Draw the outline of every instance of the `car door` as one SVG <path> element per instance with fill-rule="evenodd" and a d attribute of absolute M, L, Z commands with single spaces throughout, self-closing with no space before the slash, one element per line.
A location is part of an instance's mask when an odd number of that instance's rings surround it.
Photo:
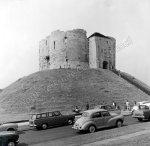
<path fill-rule="evenodd" d="M 92 118 L 95 123 L 97 126 L 97 128 L 103 127 L 104 125 L 104 118 L 102 116 L 101 112 L 97 112 L 93 114 Z"/>
<path fill-rule="evenodd" d="M 56 125 L 64 124 L 68 121 L 65 120 L 67 120 L 65 116 L 61 116 L 63 115 L 58 111 L 57 111 L 53 112 L 53 113 L 55 124 Z"/>
<path fill-rule="evenodd" d="M 103 110 L 102 115 L 104 119 L 104 126 L 105 126 L 109 125 L 107 124 L 108 122 L 112 117 L 108 111 L 104 111 Z"/>
<path fill-rule="evenodd" d="M 47 114 L 48 124 L 49 126 L 53 126 L 57 123 L 55 123 L 55 118 L 53 112 L 48 112 Z"/>

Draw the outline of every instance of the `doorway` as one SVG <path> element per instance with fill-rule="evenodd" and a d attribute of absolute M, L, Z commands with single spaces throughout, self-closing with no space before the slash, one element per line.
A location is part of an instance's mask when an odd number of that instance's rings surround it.
<path fill-rule="evenodd" d="M 103 61 L 103 69 L 107 69 L 108 67 L 108 62 L 107 61 Z"/>

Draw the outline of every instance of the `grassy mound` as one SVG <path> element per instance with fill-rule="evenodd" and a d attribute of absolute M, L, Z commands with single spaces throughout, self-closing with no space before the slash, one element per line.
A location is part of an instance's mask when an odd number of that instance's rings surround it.
<path fill-rule="evenodd" d="M 0 115 L 6 114 L 17 115 L 27 114 L 35 112 L 59 110 L 70 113 L 75 106 L 78 106 L 81 110 L 85 110 L 85 105 L 88 100 L 91 109 L 97 104 L 101 104 L 103 100 L 104 101 L 109 104 L 112 104 L 113 99 L 118 105 L 123 105 L 127 99 L 132 105 L 134 100 L 139 101 L 143 100 L 147 100 L 150 98 L 146 94 L 118 76 L 111 72 L 107 70 L 99 69 L 57 69 L 51 70 L 40 71 L 20 79 L 9 86 L 3 90 L 0 94 Z"/>

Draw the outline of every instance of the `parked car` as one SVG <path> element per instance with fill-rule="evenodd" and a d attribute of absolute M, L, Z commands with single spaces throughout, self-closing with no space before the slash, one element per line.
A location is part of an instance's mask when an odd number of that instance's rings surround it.
<path fill-rule="evenodd" d="M 150 122 L 150 108 L 146 105 L 140 105 L 138 109 L 133 112 L 132 117 L 135 118 L 136 118 L 140 121 L 144 120 L 145 119 L 149 120 Z"/>
<path fill-rule="evenodd" d="M 4 132 L 0 132 L 0 146 L 16 146 L 17 143 L 19 143 L 19 135 L 16 133 L 12 131 L 2 131 Z"/>
<path fill-rule="evenodd" d="M 81 117 L 81 118 L 78 119 L 74 124 L 72 128 L 79 131 L 89 131 L 91 133 L 95 132 L 97 129 L 105 127 L 113 127 L 111 126 L 121 127 L 124 121 L 124 116 L 120 114 L 121 115 L 111 115 L 108 110 L 102 109 L 92 109 L 90 110 L 84 111 Z"/>
<path fill-rule="evenodd" d="M 61 111 L 55 111 L 51 112 L 47 112 L 34 114 L 32 115 L 30 120 L 29 121 L 29 126 L 32 127 L 36 127 L 38 129 L 44 129 L 42 130 L 49 128 L 47 127 L 53 126 L 65 124 L 72 125 L 75 119 L 75 115 L 63 115 L 59 112 Z"/>
<path fill-rule="evenodd" d="M 96 105 L 94 109 L 104 109 L 109 111 L 111 115 L 113 113 L 120 114 L 121 114 L 121 110 L 119 109 L 117 109 L 110 105 L 97 105 L 97 107 Z"/>
<path fill-rule="evenodd" d="M 14 123 L 3 123 L 5 124 L 0 124 L 0 132 L 3 131 L 18 131 L 18 124 Z"/>
<path fill-rule="evenodd" d="M 150 106 L 150 101 L 140 101 L 142 102 L 137 102 L 137 104 L 132 107 L 131 111 L 132 115 L 134 111 L 137 110 L 138 110 L 138 106 L 141 105 L 145 105 Z"/>

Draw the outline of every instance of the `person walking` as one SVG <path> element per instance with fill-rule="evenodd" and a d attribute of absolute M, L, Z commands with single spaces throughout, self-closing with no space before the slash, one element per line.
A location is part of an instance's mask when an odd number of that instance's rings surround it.
<path fill-rule="evenodd" d="M 115 104 L 114 100 L 112 104 L 113 106 L 115 109 Z"/>
<path fill-rule="evenodd" d="M 130 108 L 129 105 L 129 101 L 127 99 L 126 104 L 127 110 L 131 109 Z"/>
<path fill-rule="evenodd" d="M 89 108 L 89 103 L 87 101 L 86 106 L 86 110 L 90 109 Z"/>

